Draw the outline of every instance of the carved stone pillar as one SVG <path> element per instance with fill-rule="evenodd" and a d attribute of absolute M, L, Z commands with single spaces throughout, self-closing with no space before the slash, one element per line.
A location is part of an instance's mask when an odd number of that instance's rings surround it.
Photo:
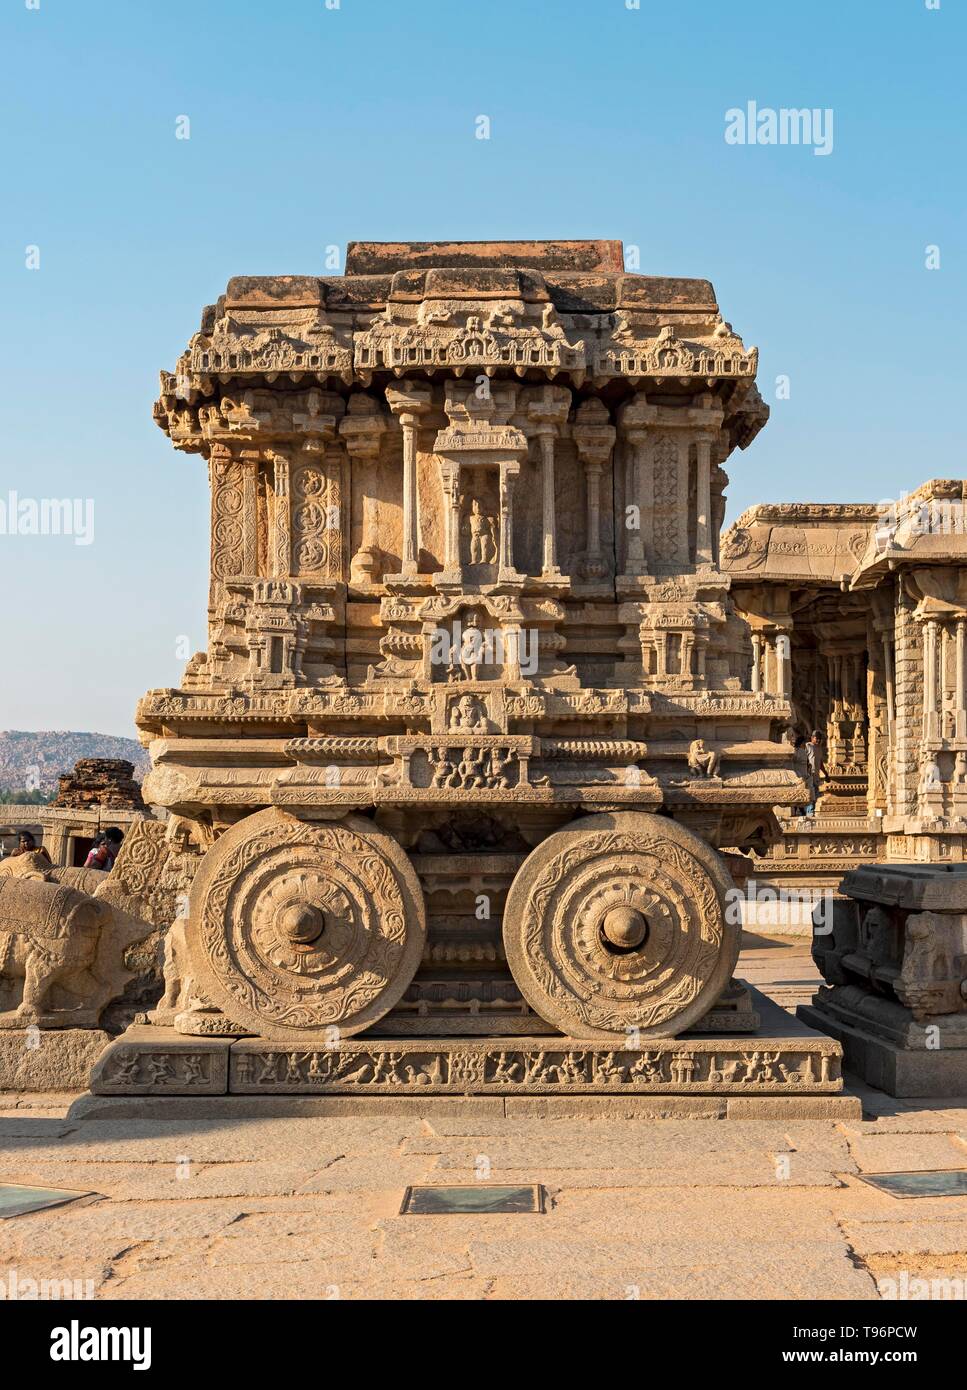
<path fill-rule="evenodd" d="M 775 661 L 775 691 L 782 699 L 788 699 L 790 694 L 791 647 L 789 633 L 781 631 L 776 634 L 774 639 Z"/>
<path fill-rule="evenodd" d="M 711 439 L 701 435 L 696 442 L 696 527 L 695 564 L 700 567 L 710 567 L 713 562 L 711 489 Z"/>
<path fill-rule="evenodd" d="M 664 677 L 667 673 L 668 669 L 667 655 L 668 647 L 668 635 L 666 631 L 661 631 L 655 634 L 656 666 L 656 675 Z"/>
<path fill-rule="evenodd" d="M 573 434 L 578 456 L 584 467 L 586 488 L 586 538 L 585 553 L 581 563 L 581 574 L 588 580 L 600 579 L 605 573 L 606 567 L 602 558 L 602 542 L 600 524 L 600 479 L 611 458 L 617 432 L 609 421 L 607 410 L 598 398 L 591 398 L 578 409 Z"/>
<path fill-rule="evenodd" d="M 542 526 L 543 534 L 542 557 L 542 575 L 557 578 L 561 573 L 557 558 L 555 487 L 554 464 L 554 434 L 550 428 L 545 427 L 540 430 L 539 435 L 542 463 Z"/>
<path fill-rule="evenodd" d="M 645 526 L 650 530 L 653 511 L 651 503 L 652 481 L 647 432 L 643 430 L 632 430 L 626 435 L 628 448 L 626 475 L 626 505 L 625 520 L 627 540 L 625 571 L 630 574 L 643 574 L 649 572 L 644 537 Z M 631 508 L 637 509 L 632 514 Z"/>
<path fill-rule="evenodd" d="M 527 418 L 530 423 L 529 433 L 537 435 L 540 444 L 542 485 L 542 576 L 550 578 L 559 578 L 561 574 L 557 554 L 557 544 L 554 447 L 556 437 L 566 421 L 571 401 L 570 392 L 565 388 L 546 385 L 526 392 L 524 402 Z"/>
<path fill-rule="evenodd" d="M 713 462 L 711 478 L 712 544 L 714 568 L 719 568 L 721 564 L 720 544 L 726 509 L 725 490 L 728 485 L 728 475 L 718 462 Z M 719 443 L 712 458 L 727 456 L 728 446 Z"/>
<path fill-rule="evenodd" d="M 519 470 L 519 463 L 505 463 L 500 464 L 499 483 L 500 513 L 498 558 L 498 579 L 517 577 L 513 559 L 513 517 L 514 487 Z"/>
<path fill-rule="evenodd" d="M 926 739 L 935 739 L 939 736 L 938 725 L 937 694 L 937 621 L 929 620 L 923 624 L 923 734 Z"/>
<path fill-rule="evenodd" d="M 679 501 L 677 550 L 676 559 L 679 564 L 688 567 L 690 553 L 689 510 L 690 437 L 682 431 L 673 436 L 678 452 L 677 468 L 678 472 L 677 494 Z"/>
<path fill-rule="evenodd" d="M 940 737 L 945 738 L 954 734 L 952 711 L 954 693 L 951 683 L 951 664 L 950 659 L 951 635 L 947 622 L 942 622 L 939 628 L 938 704 L 939 708 L 938 725 Z"/>
<path fill-rule="evenodd" d="M 884 675 L 888 726 L 891 745 L 894 737 L 895 705 L 894 645 L 890 634 L 884 630 L 882 637 Z"/>
<path fill-rule="evenodd" d="M 653 523 L 654 513 L 654 474 L 652 450 L 648 427 L 657 417 L 657 409 L 648 405 L 645 393 L 639 391 L 631 401 L 622 406 L 618 414 L 619 431 L 624 447 L 625 471 L 624 512 L 620 519 L 620 532 L 624 535 L 625 543 L 622 571 L 628 575 L 647 574 L 653 557 L 654 539 Z"/>
<path fill-rule="evenodd" d="M 362 393 L 355 393 L 350 397 L 346 414 L 339 422 L 338 431 L 347 453 L 351 466 L 365 465 L 378 459 L 384 434 L 387 428 L 387 421 L 372 398 Z M 350 562 L 351 580 L 362 587 L 370 586 L 375 582 L 378 569 L 378 508 L 375 497 L 363 496 L 359 545 Z M 347 510 L 352 492 L 351 487 L 347 492 Z"/>
<path fill-rule="evenodd" d="M 273 524 L 270 549 L 271 573 L 276 578 L 286 578 L 292 573 L 291 556 L 290 464 L 288 455 L 276 452 L 272 455 L 273 471 Z"/>
<path fill-rule="evenodd" d="M 406 578 L 416 577 L 418 571 L 420 543 L 417 489 L 417 433 L 420 416 L 428 412 L 431 404 L 430 388 L 414 381 L 403 381 L 399 385 L 386 387 L 386 398 L 392 412 L 399 420 L 403 435 L 403 463 L 402 496 L 403 528 L 401 552 L 401 575 Z"/>
<path fill-rule="evenodd" d="M 592 461 L 585 465 L 587 515 L 586 516 L 586 528 L 587 546 L 583 570 L 586 577 L 595 578 L 601 575 L 603 568 L 601 561 L 600 515 L 600 482 L 602 471 L 602 465 Z"/>
<path fill-rule="evenodd" d="M 260 573 L 258 550 L 258 490 L 261 453 L 256 449 L 243 449 L 240 455 L 243 471 L 243 495 L 244 499 L 243 516 L 242 573 L 246 576 L 256 576 Z"/>
<path fill-rule="evenodd" d="M 762 688 L 762 670 L 761 666 L 762 656 L 762 636 L 758 633 L 753 633 L 751 638 L 752 648 L 751 689 L 753 693 L 760 693 Z"/>
<path fill-rule="evenodd" d="M 955 678 L 955 737 L 959 740 L 967 739 L 967 704 L 965 704 L 965 659 L 967 659 L 967 642 L 965 642 L 965 618 L 957 618 L 956 623 Z"/>
<path fill-rule="evenodd" d="M 226 443 L 212 443 L 209 464 L 211 499 L 211 573 L 209 608 L 213 614 L 222 599 L 224 582 L 244 574 L 244 559 L 247 552 L 246 531 L 254 533 L 256 525 L 254 497 L 250 497 L 246 484 L 247 470 Z"/>
<path fill-rule="evenodd" d="M 442 460 L 440 465 L 444 507 L 444 574 L 456 576 L 460 570 L 460 468 L 458 464 Z"/>

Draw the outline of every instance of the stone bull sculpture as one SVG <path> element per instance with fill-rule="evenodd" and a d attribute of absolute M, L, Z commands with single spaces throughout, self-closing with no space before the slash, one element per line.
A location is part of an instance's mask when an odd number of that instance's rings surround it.
<path fill-rule="evenodd" d="M 109 963 L 114 952 L 111 938 L 112 910 L 108 904 L 65 884 L 23 876 L 0 879 L 0 1027 L 96 1027 L 101 1009 L 118 987 L 116 972 Z"/>
<path fill-rule="evenodd" d="M 97 1028 L 108 1005 L 119 998 L 143 965 L 128 949 L 146 943 L 152 958 L 159 954 L 147 938 L 161 936 L 177 915 L 178 896 L 189 884 L 195 856 L 159 822 L 138 822 L 129 833 L 111 873 L 71 868 L 54 868 L 39 852 L 6 860 L 0 868 L 0 1029 L 39 1028 Z"/>

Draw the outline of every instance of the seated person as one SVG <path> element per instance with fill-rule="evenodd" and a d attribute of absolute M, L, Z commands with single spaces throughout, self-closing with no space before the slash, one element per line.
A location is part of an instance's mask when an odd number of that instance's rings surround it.
<path fill-rule="evenodd" d="M 43 856 L 48 862 L 52 862 L 49 853 L 43 845 L 38 846 L 34 835 L 28 831 L 22 831 L 19 836 L 17 849 L 13 851 L 11 857 L 15 857 L 35 852 Z"/>

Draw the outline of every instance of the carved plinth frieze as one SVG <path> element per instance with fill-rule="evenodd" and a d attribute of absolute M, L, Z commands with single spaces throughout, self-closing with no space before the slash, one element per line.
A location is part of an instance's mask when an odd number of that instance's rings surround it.
<path fill-rule="evenodd" d="M 214 1094 L 219 1085 L 223 1092 L 240 1095 L 278 1094 L 383 1095 L 394 1093 L 473 1095 L 609 1094 L 614 1095 L 832 1095 L 843 1090 L 837 1044 L 816 1034 L 757 1039 L 649 1040 L 647 1045 L 601 1044 L 568 1038 L 504 1037 L 493 1040 L 376 1040 L 336 1043 L 330 1047 L 285 1048 L 258 1037 L 223 1045 L 183 1039 L 161 1030 L 133 1030 L 113 1044 L 96 1067 L 91 1089 L 102 1095 Z"/>

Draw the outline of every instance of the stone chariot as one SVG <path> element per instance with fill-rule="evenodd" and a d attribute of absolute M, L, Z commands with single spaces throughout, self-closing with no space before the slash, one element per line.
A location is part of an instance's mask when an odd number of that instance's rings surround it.
<path fill-rule="evenodd" d="M 167 939 L 166 995 L 147 1023 L 130 1028 L 97 1063 L 92 1088 L 105 1095 L 423 1090 L 464 1094 L 556 1091 L 828 1094 L 841 1089 L 839 1045 L 784 1018 L 788 1035 L 762 1032 L 756 1002 L 733 979 L 741 928 L 729 896 L 746 850 L 767 848 L 779 834 L 772 808 L 804 800 L 784 730 L 790 719 L 786 654 L 777 647 L 771 690 L 751 687 L 752 644 L 718 557 L 728 455 L 751 442 L 769 415 L 755 387 L 757 356 L 723 320 L 708 282 L 625 274 L 619 242 L 351 244 L 344 276 L 237 278 L 209 309 L 174 373 L 163 373 L 155 417 L 176 448 L 206 458 L 212 495 L 208 650 L 191 658 L 179 688 L 149 691 L 136 716 L 154 763 L 144 790 L 196 861 L 190 889 Z"/>

